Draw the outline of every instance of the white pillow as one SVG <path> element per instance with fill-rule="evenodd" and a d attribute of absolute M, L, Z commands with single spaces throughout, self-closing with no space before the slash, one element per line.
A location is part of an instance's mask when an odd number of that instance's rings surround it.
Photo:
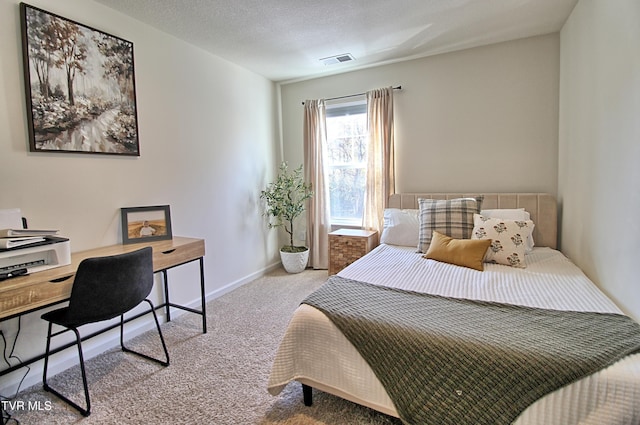
<path fill-rule="evenodd" d="M 485 209 L 480 212 L 480 214 L 487 218 L 500 218 L 514 220 L 530 220 L 530 214 L 523 208 L 518 208 L 516 209 Z"/>
<path fill-rule="evenodd" d="M 479 213 L 483 216 L 487 218 L 498 218 L 510 220 L 515 220 L 526 221 L 530 220 L 530 213 L 523 208 L 519 208 L 517 209 L 493 209 L 483 210 Z M 525 253 L 527 254 L 532 252 L 534 245 L 533 233 L 527 238 L 525 248 L 526 246 Z M 534 232 L 532 227 L 531 232 Z"/>
<path fill-rule="evenodd" d="M 401 209 L 389 208 L 384 210 L 383 223 L 383 230 L 380 239 L 380 243 L 404 246 L 417 246 L 418 242 L 419 230 L 418 209 Z"/>
<path fill-rule="evenodd" d="M 533 222 L 530 220 L 510 220 L 498 218 L 488 218 L 479 214 L 474 214 L 474 227 L 472 235 L 472 239 L 492 239 L 491 244 L 487 250 L 484 261 L 486 262 L 502 264 L 510 266 L 523 268 L 525 267 L 524 258 L 526 247 L 526 239 L 531 233 L 533 229 Z"/>

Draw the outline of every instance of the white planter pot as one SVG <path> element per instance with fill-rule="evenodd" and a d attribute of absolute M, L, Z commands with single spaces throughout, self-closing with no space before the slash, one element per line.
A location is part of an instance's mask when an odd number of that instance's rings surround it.
<path fill-rule="evenodd" d="M 309 253 L 308 249 L 305 251 L 294 253 L 280 251 L 280 255 L 282 263 L 285 269 L 289 273 L 300 273 L 306 268 L 308 261 Z"/>

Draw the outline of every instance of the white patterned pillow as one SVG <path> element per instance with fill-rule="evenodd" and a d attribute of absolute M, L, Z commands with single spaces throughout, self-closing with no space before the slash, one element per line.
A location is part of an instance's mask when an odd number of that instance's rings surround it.
<path fill-rule="evenodd" d="M 489 218 L 476 213 L 474 216 L 474 226 L 472 239 L 491 239 L 492 243 L 487 250 L 484 261 L 490 263 L 494 263 L 523 268 L 526 267 L 524 258 L 526 251 L 526 241 L 533 230 L 533 222 L 530 220 L 511 220 L 496 218 Z"/>
<path fill-rule="evenodd" d="M 501 209 L 481 210 L 479 213 L 487 218 L 496 218 L 512 220 L 530 220 L 530 213 L 523 208 L 519 208 L 515 209 Z M 533 233 L 527 238 L 526 245 L 526 249 L 525 253 L 528 254 L 532 252 L 534 244 Z"/>
<path fill-rule="evenodd" d="M 418 217 L 420 226 L 419 231 L 418 252 L 427 252 L 434 231 L 458 239 L 470 239 L 474 226 L 474 215 L 480 212 L 484 196 L 479 196 L 474 198 L 459 198 L 448 200 L 418 199 L 419 208 Z"/>

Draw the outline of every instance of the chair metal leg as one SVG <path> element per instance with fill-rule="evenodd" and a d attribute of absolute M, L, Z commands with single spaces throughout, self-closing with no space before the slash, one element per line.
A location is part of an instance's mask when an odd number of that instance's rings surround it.
<path fill-rule="evenodd" d="M 77 410 L 85 417 L 89 416 L 91 407 L 86 373 L 80 335 L 77 329 L 73 328 L 68 328 L 60 332 L 52 334 L 52 322 L 49 322 L 46 349 L 44 361 L 43 382 L 43 389 L 55 395 L 59 398 L 64 401 Z M 50 344 L 51 338 L 67 331 L 71 330 L 75 333 L 76 339 L 76 344 L 78 349 L 79 361 L 82 377 L 85 397 L 86 409 L 80 406 L 50 386 L 47 381 L 47 375 L 48 363 L 50 352 Z"/>
<path fill-rule="evenodd" d="M 163 360 L 146 355 L 146 354 L 135 351 L 128 348 L 124 345 L 124 315 L 121 315 L 120 338 L 121 347 L 124 352 L 128 352 L 165 366 L 169 366 L 169 355 L 166 344 L 164 339 L 153 303 L 150 300 L 146 299 L 144 301 L 148 303 L 150 307 L 150 311 L 153 315 L 158 333 L 162 344 L 166 360 Z"/>
<path fill-rule="evenodd" d="M 45 389 L 46 391 L 48 387 L 47 382 L 47 375 L 48 363 L 50 352 L 50 344 L 52 327 L 52 323 L 48 321 L 48 330 L 46 344 L 44 363 L 43 374 L 43 385 Z"/>

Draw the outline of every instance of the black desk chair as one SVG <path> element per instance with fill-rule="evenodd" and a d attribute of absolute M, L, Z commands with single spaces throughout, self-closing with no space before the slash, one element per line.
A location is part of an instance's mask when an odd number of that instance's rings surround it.
<path fill-rule="evenodd" d="M 83 325 L 107 320 L 120 316 L 120 342 L 123 351 L 132 353 L 167 366 L 169 365 L 169 354 L 160 327 L 153 303 L 147 299 L 153 285 L 152 247 L 146 247 L 136 251 L 118 255 L 85 259 L 79 265 L 72 288 L 68 306 L 45 313 L 41 318 L 49 322 L 43 376 L 43 388 L 57 396 L 81 412 L 83 416 L 89 416 L 91 407 L 80 336 L 77 328 Z M 75 333 L 86 403 L 86 410 L 49 386 L 47 382 L 47 371 L 51 338 L 71 330 Z M 124 315 L 143 301 L 147 301 L 151 309 L 164 351 L 166 360 L 160 360 L 138 352 L 133 351 L 125 347 L 123 337 Z M 52 334 L 52 327 L 54 323 L 67 329 Z"/>

